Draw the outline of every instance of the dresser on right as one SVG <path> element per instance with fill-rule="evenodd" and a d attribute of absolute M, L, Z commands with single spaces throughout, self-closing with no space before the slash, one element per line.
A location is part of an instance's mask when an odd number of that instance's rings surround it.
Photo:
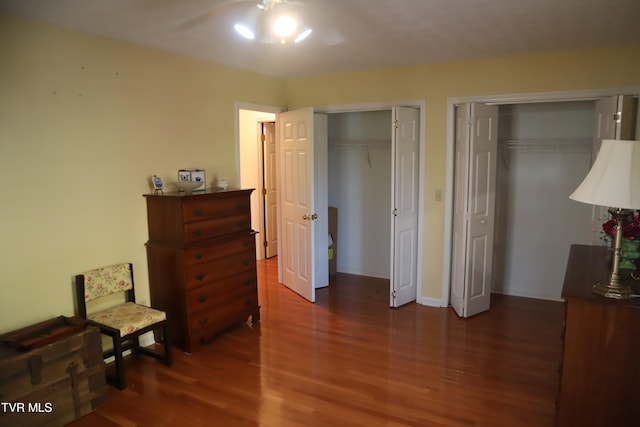
<path fill-rule="evenodd" d="M 608 248 L 602 246 L 572 245 L 569 256 L 562 295 L 566 302 L 566 320 L 564 338 L 564 349 L 556 426 L 561 427 L 587 426 L 592 427 L 613 427 L 640 426 L 640 302 L 639 298 L 624 300 L 609 299 L 593 294 L 590 287 L 597 282 L 607 282 L 609 274 Z"/>

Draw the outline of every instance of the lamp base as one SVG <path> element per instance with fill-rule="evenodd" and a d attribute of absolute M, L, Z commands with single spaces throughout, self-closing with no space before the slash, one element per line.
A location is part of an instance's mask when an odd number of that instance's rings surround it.
<path fill-rule="evenodd" d="M 634 294 L 630 286 L 624 285 L 612 285 L 609 283 L 598 283 L 592 287 L 592 292 L 598 295 L 609 298 L 618 299 L 626 299 L 631 298 Z"/>

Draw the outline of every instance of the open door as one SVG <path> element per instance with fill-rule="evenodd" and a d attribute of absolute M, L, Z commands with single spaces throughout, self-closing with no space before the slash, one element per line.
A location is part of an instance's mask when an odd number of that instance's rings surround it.
<path fill-rule="evenodd" d="M 322 161 L 322 155 L 317 159 L 314 150 L 322 151 L 322 146 L 314 144 L 314 114 L 312 108 L 308 108 L 281 113 L 277 116 L 277 155 L 278 163 L 280 212 L 279 249 L 278 260 L 282 283 L 311 302 L 315 302 L 315 287 L 327 284 L 316 283 L 317 273 L 328 269 L 327 246 L 318 254 L 319 248 L 328 238 L 317 235 L 320 228 L 313 225 L 317 220 L 328 222 L 328 210 L 318 211 L 318 204 L 327 206 L 327 200 L 319 201 L 316 192 L 317 170 L 326 170 L 326 165 L 317 164 Z M 326 152 L 323 159 L 326 163 Z M 328 271 L 326 275 L 328 282 Z"/>
<path fill-rule="evenodd" d="M 454 213 L 452 247 L 451 304 L 460 317 L 469 317 L 489 309 L 492 280 L 494 219 L 495 215 L 495 201 L 498 107 L 481 104 L 464 104 L 456 107 L 455 168 Z"/>
<path fill-rule="evenodd" d="M 276 168 L 276 137 L 275 122 L 262 122 L 262 129 L 263 167 L 263 186 L 264 222 L 264 234 L 265 258 L 270 258 L 277 255 L 277 191 Z"/>
<path fill-rule="evenodd" d="M 419 151 L 420 125 L 419 109 L 403 107 L 394 107 L 392 113 L 393 130 L 392 135 L 392 189 L 391 254 L 390 307 L 397 307 L 416 300 L 417 286 L 418 213 Z"/>

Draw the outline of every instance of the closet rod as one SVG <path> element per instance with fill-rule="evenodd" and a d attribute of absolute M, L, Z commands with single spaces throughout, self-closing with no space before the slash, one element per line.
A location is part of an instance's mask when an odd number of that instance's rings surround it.
<path fill-rule="evenodd" d="M 536 139 L 509 139 L 498 142 L 507 150 L 516 150 L 522 152 L 576 152 L 591 151 L 592 141 L 590 138 L 540 138 Z"/>
<path fill-rule="evenodd" d="M 333 148 L 337 148 L 344 147 L 344 148 L 351 147 L 372 147 L 370 148 L 379 147 L 390 147 L 391 143 L 391 140 L 382 140 L 360 141 L 351 141 L 335 140 L 333 141 L 329 141 L 329 146 Z"/>

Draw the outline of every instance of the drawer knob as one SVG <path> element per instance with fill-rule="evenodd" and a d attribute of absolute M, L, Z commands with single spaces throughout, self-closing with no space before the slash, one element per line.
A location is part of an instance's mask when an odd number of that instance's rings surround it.
<path fill-rule="evenodd" d="M 195 256 L 195 258 L 198 260 L 200 260 L 205 256 L 201 253 L 197 253 Z"/>
<path fill-rule="evenodd" d="M 252 283 L 252 279 L 248 279 L 244 281 L 243 285 L 246 286 L 250 286 Z"/>
<path fill-rule="evenodd" d="M 204 234 L 204 230 L 202 229 L 197 229 L 193 231 L 196 236 L 202 236 Z"/>
<path fill-rule="evenodd" d="M 201 216 L 203 212 L 202 213 L 202 209 L 198 208 L 197 208 L 192 211 L 192 212 L 194 216 Z"/>
<path fill-rule="evenodd" d="M 200 273 L 196 275 L 196 279 L 200 281 L 202 281 L 204 279 L 205 275 L 204 273 Z"/>
<path fill-rule="evenodd" d="M 246 204 L 243 202 L 239 202 L 236 204 L 236 208 L 238 209 L 242 209 L 246 207 Z"/>
<path fill-rule="evenodd" d="M 198 322 L 202 325 L 206 324 L 208 321 L 208 317 L 204 317 L 200 319 L 199 320 Z"/>
<path fill-rule="evenodd" d="M 251 262 L 251 259 L 246 259 L 242 261 L 242 263 L 244 266 L 248 266 Z"/>
<path fill-rule="evenodd" d="M 200 303 L 204 303 L 206 301 L 207 297 L 203 295 L 202 295 L 198 297 L 197 300 Z"/>
<path fill-rule="evenodd" d="M 242 246 L 245 247 L 249 247 L 250 245 L 250 241 L 246 240 L 242 242 Z"/>
<path fill-rule="evenodd" d="M 237 221 L 237 226 L 240 228 L 244 228 L 246 224 L 246 222 L 244 221 L 239 221 L 238 223 Z"/>
<path fill-rule="evenodd" d="M 248 306 L 252 306 L 253 302 L 252 299 L 248 299 L 245 301 L 245 305 Z"/>

